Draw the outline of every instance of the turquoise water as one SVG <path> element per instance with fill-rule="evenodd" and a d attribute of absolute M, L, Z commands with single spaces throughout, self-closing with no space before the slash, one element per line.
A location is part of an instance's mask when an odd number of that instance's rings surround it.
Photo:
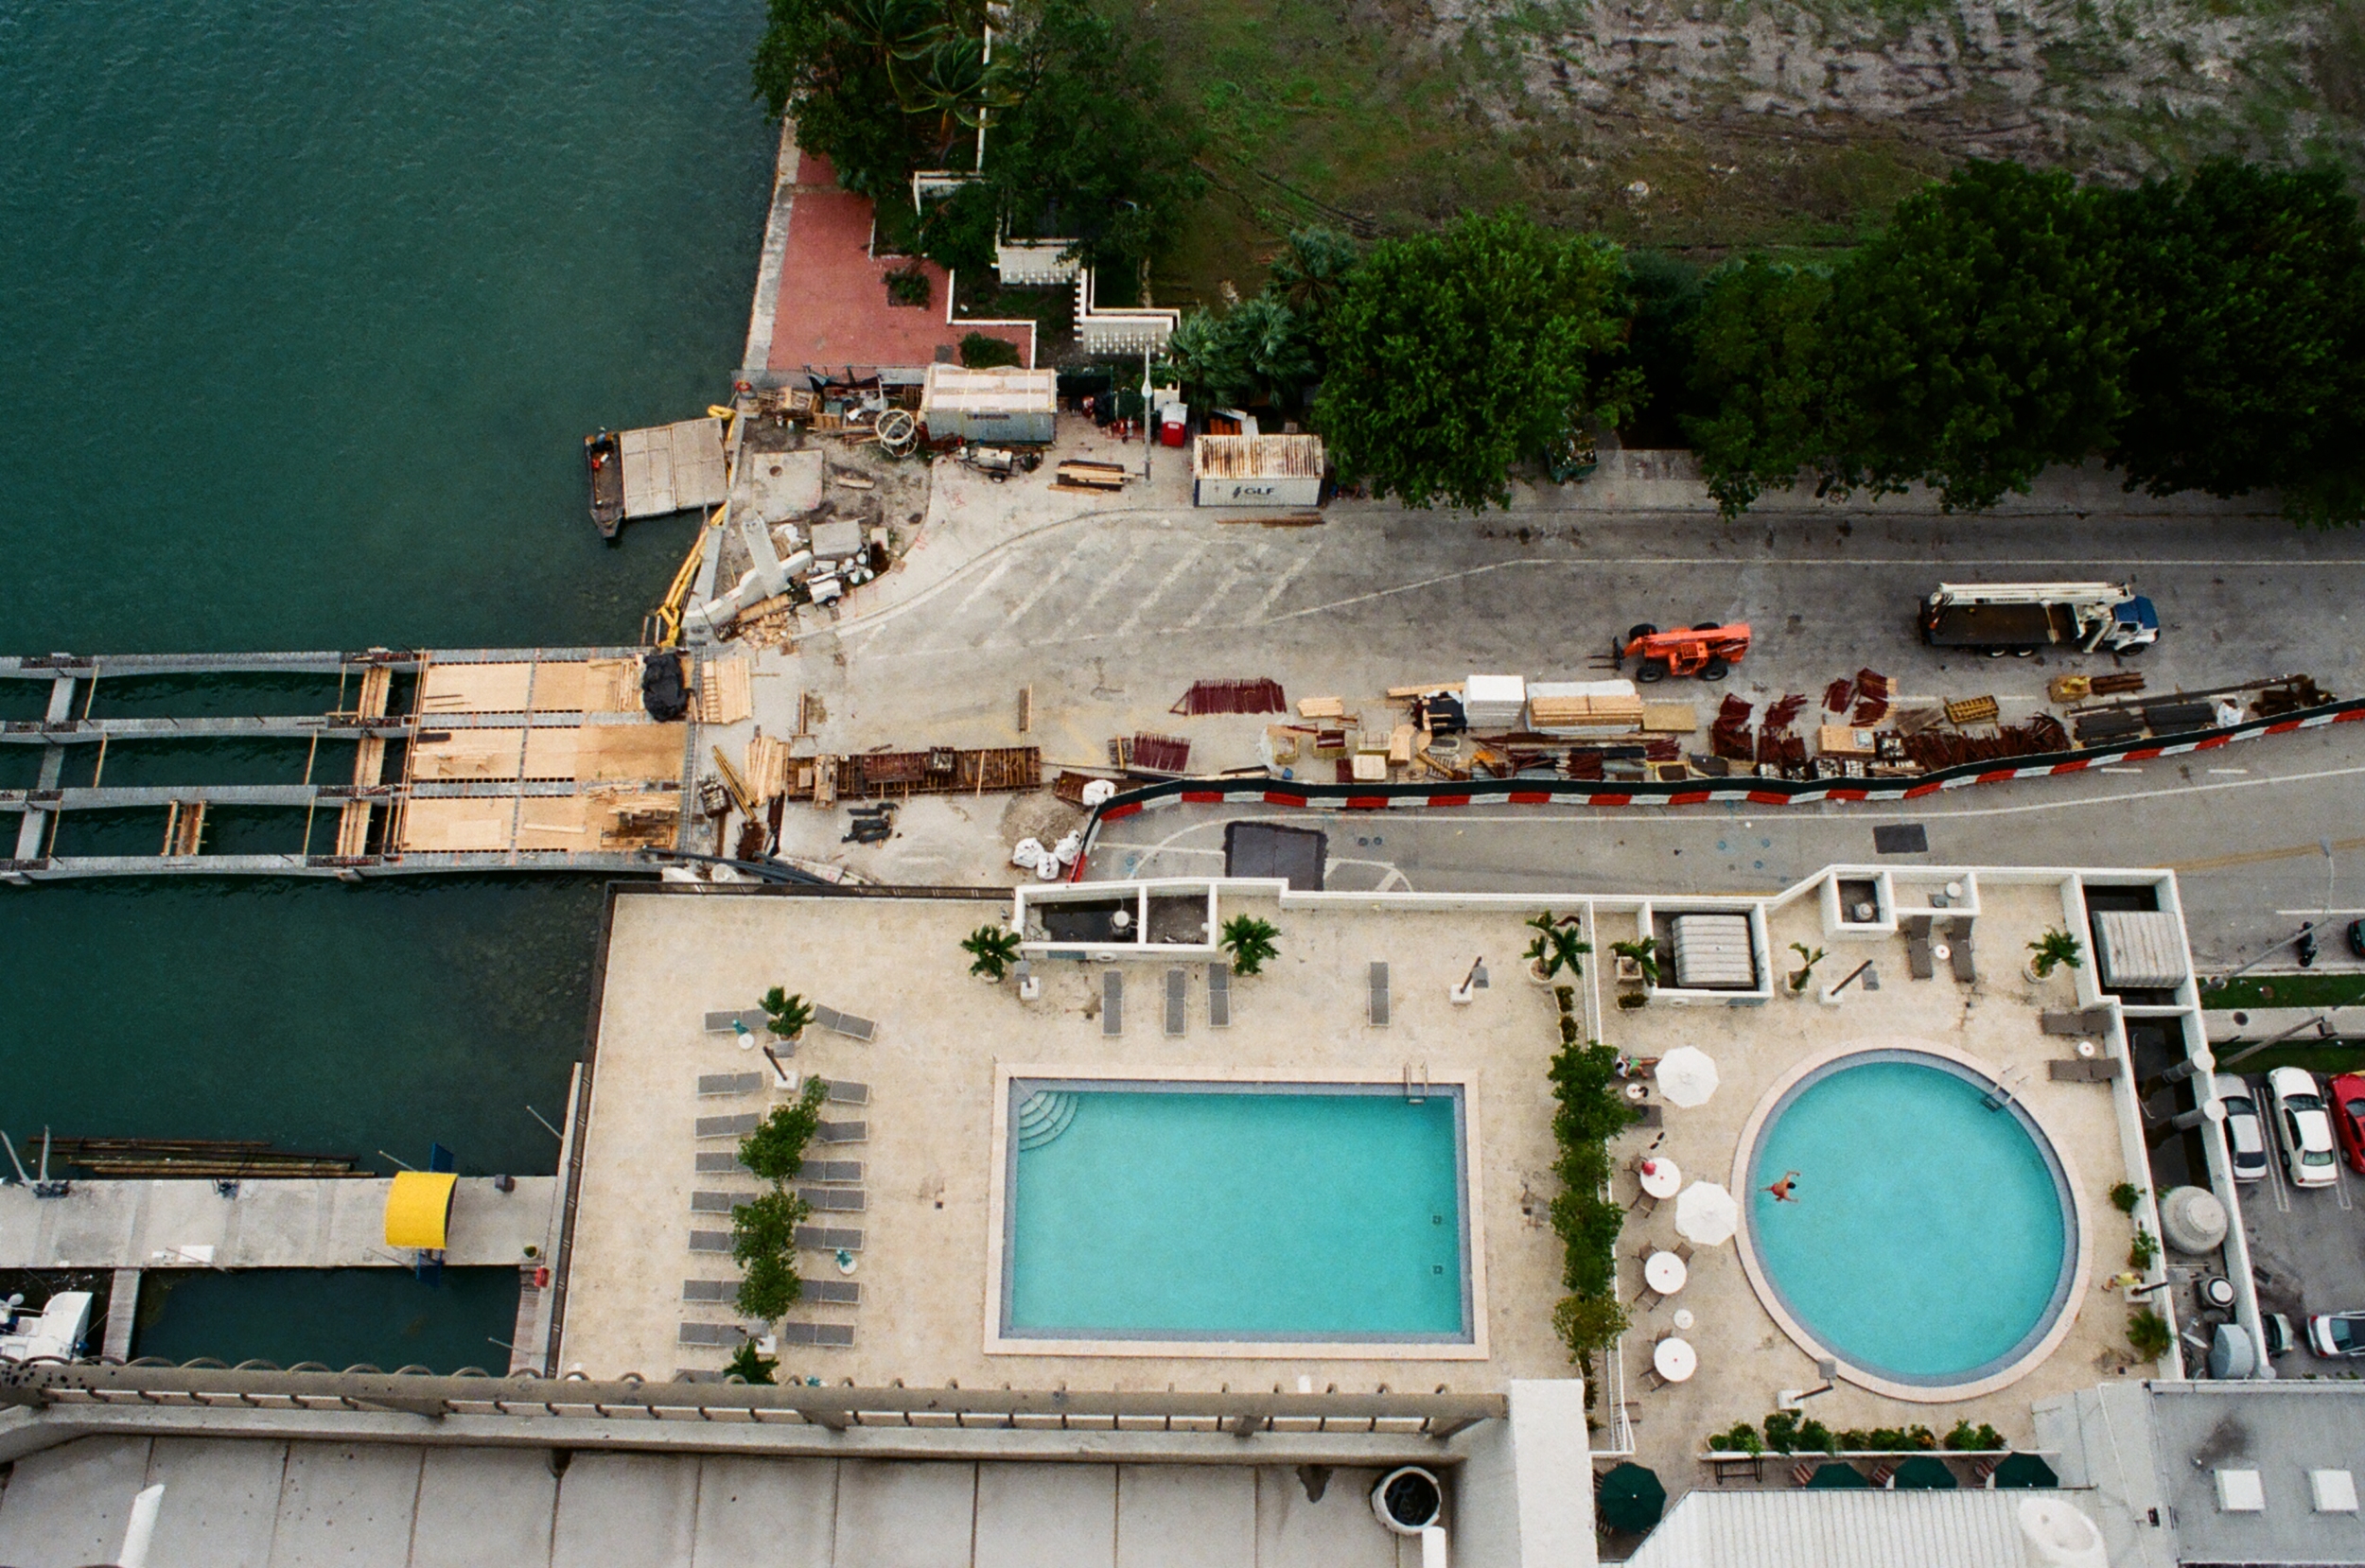
<path fill-rule="evenodd" d="M 510 1351 L 493 1341 L 511 1338 L 518 1298 L 518 1272 L 514 1266 L 447 1269 L 439 1285 L 425 1285 L 406 1269 L 381 1268 L 245 1272 L 152 1271 L 144 1276 L 133 1344 L 134 1354 L 183 1361 L 206 1355 L 232 1363 L 257 1358 L 285 1368 L 311 1360 L 340 1369 L 364 1362 L 388 1371 L 412 1364 L 447 1374 L 466 1366 L 505 1374 Z"/>
<path fill-rule="evenodd" d="M 1411 1105 L 1397 1092 L 1363 1094 L 1087 1089 L 1077 1094 L 1074 1119 L 1047 1144 L 1016 1153 L 1006 1263 L 1006 1333 L 1039 1336 L 1250 1339 L 1468 1338 L 1463 1285 L 1464 1221 L 1460 1195 L 1455 1101 L 1444 1094 Z"/>
<path fill-rule="evenodd" d="M 2063 1203 L 2051 1166 L 2022 1122 L 2010 1112 L 1986 1109 L 1980 1088 L 1950 1071 L 1910 1060 L 1882 1059 L 1843 1067 L 1798 1090 L 1762 1132 L 1751 1162 L 1748 1221 L 1759 1260 L 1794 1316 L 1815 1336 L 1856 1365 L 1907 1383 L 1966 1381 L 2032 1343 L 2052 1317 L 2071 1246 Z M 1788 1171 L 1798 1171 L 1796 1202 L 1781 1203 L 1762 1190 Z"/>

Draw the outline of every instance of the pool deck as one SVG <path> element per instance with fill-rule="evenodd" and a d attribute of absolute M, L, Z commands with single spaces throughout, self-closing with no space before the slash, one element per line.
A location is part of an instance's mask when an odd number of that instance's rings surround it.
<path fill-rule="evenodd" d="M 1972 1398 L 1912 1403 L 1848 1383 L 1807 1402 L 1806 1413 L 1834 1430 L 1927 1424 L 1941 1434 L 1957 1420 L 1990 1423 L 2016 1444 L 2032 1441 L 2031 1402 L 2093 1386 L 2097 1378 L 2146 1375 L 2125 1344 L 2125 1307 L 2093 1286 L 2123 1266 L 2132 1225 L 2110 1204 L 2109 1188 L 2127 1177 L 2111 1085 L 2050 1082 L 2044 1062 L 2067 1054 L 2071 1041 L 2041 1034 L 2039 1011 L 2077 1005 L 2066 974 L 2032 987 L 2020 970 L 2027 941 L 2065 920 L 2057 889 L 1981 882 L 1978 924 L 1979 981 L 1958 984 L 1941 960 L 1935 980 L 1909 979 L 1902 937 L 1826 939 L 1813 901 L 1802 899 L 1770 916 L 1772 949 L 1794 961 L 1793 940 L 1832 950 L 1815 976 L 1815 989 L 1871 958 L 1882 988 L 1851 986 L 1836 1008 L 1809 997 L 1724 1012 L 1660 1005 L 1611 1014 L 1608 1037 L 1622 1050 L 1645 1056 L 1693 1044 L 1716 1058 L 1722 1081 L 1713 1100 L 1695 1109 L 1664 1108 L 1666 1137 L 1656 1152 L 1673 1158 L 1690 1179 L 1717 1180 L 1740 1193 L 1743 1131 L 1766 1096 L 1809 1060 L 1839 1047 L 1930 1046 L 2014 1076 L 2021 1101 L 2054 1143 L 2080 1194 L 2093 1246 L 2073 1285 L 2060 1337 L 2030 1368 Z M 1653 1309 L 1638 1311 L 1625 1343 L 1638 1459 L 1669 1477 L 1694 1475 L 1705 1436 L 1743 1420 L 1761 1424 L 1781 1389 L 1811 1389 L 1821 1384 L 1813 1357 L 1788 1335 L 1753 1289 L 1737 1246 L 1699 1248 L 1684 1291 Z M 1679 1306 L 1692 1311 L 1703 1370 L 1691 1381 L 1651 1392 L 1641 1382 L 1653 1343 Z M 1630 1214 L 1623 1242 L 1629 1298 L 1639 1287 L 1638 1249 L 1675 1243 L 1672 1202 L 1648 1214 Z M 1635 1199 L 1634 1177 L 1620 1174 L 1616 1195 Z M 1637 1154 L 1652 1141 L 1639 1133 L 1625 1141 Z M 1767 1457 L 1768 1481 L 1790 1466 Z"/>
<path fill-rule="evenodd" d="M 862 1384 L 1071 1385 L 1134 1390 L 1298 1387 L 1489 1390 L 1568 1371 L 1548 1316 L 1559 1293 L 1560 1246 L 1546 1222 L 1552 1144 L 1536 1092 L 1554 1039 L 1550 993 L 1521 983 L 1497 985 L 1471 1010 L 1448 1007 L 1445 993 L 1480 950 L 1507 951 L 1513 922 L 1498 915 L 1439 917 L 1350 912 L 1285 925 L 1282 956 L 1259 978 L 1234 982 L 1231 1027 L 1209 1028 L 1203 982 L 1194 983 L 1187 1033 L 1165 1037 L 1154 994 L 1169 963 L 1129 963 L 1126 1032 L 1110 1039 L 1098 1021 L 1099 966 L 1047 965 L 1040 1002 L 969 977 L 958 941 L 978 925 L 1007 916 L 1007 902 L 626 895 L 615 906 L 560 1362 L 599 1376 L 721 1368 L 726 1351 L 676 1344 L 683 1321 L 732 1322 L 727 1303 L 684 1304 L 684 1280 L 737 1278 L 727 1256 L 689 1251 L 692 1229 L 727 1229 L 727 1216 L 690 1214 L 692 1191 L 753 1184 L 693 1176 L 693 1151 L 730 1149 L 729 1140 L 695 1141 L 696 1118 L 769 1107 L 771 1093 L 726 1102 L 697 1098 L 696 1077 L 764 1067 L 762 1055 L 701 1032 L 703 1011 L 746 1006 L 775 983 L 878 1021 L 870 1045 L 811 1029 L 791 1067 L 868 1084 L 867 1141 L 816 1152 L 865 1161 L 864 1211 L 815 1216 L 815 1224 L 861 1228 L 860 1306 L 799 1306 L 792 1317 L 854 1327 L 852 1348 L 786 1350 L 783 1370 Z M 1350 1346 L 1331 1356 L 987 1354 L 994 1192 L 996 1063 L 1095 1069 L 1113 1062 L 1208 1078 L 1276 1069 L 1311 1079 L 1401 1075 L 1406 1063 L 1472 1081 L 1485 1143 L 1481 1181 L 1486 1359 L 1447 1361 Z M 1403 1001 L 1385 1030 L 1363 1022 L 1368 964 L 1391 960 Z M 842 1278 L 826 1253 L 800 1257 L 808 1279 Z"/>
<path fill-rule="evenodd" d="M 692 1175 L 692 1153 L 733 1146 L 694 1137 L 697 1117 L 767 1109 L 774 1093 L 702 1101 L 697 1077 L 762 1069 L 764 1059 L 700 1028 L 705 1010 L 745 1007 L 774 984 L 879 1023 L 870 1044 L 812 1029 L 791 1067 L 868 1086 L 866 1141 L 815 1152 L 865 1161 L 862 1211 L 816 1215 L 815 1224 L 861 1228 L 859 1305 L 805 1304 L 791 1319 L 851 1327 L 850 1348 L 784 1347 L 782 1372 L 867 1385 L 1175 1389 L 1499 1390 L 1514 1379 L 1572 1375 L 1549 1319 L 1562 1290 L 1546 1067 L 1558 1042 L 1551 992 L 1523 976 L 1524 919 L 1541 901 L 1482 896 L 1305 896 L 1226 890 L 1224 909 L 1258 908 L 1281 929 L 1279 959 L 1233 987 L 1231 1027 L 1208 1026 L 1203 958 L 1140 955 L 1111 965 L 1039 961 L 1040 1001 L 968 977 L 960 937 L 1008 916 L 1007 897 L 861 898 L 633 889 L 614 901 L 559 1367 L 600 1376 L 720 1368 L 725 1350 L 678 1344 L 682 1323 L 731 1323 L 728 1303 L 684 1303 L 684 1281 L 736 1279 L 727 1256 L 690 1251 L 692 1229 L 727 1229 L 727 1217 L 690 1212 L 692 1191 L 753 1185 Z M 1468 1081 L 1482 1133 L 1483 1358 L 1451 1362 L 1320 1350 L 1289 1355 L 990 1353 L 997 1071 L 1015 1066 L 1087 1072 L 1111 1066 L 1186 1076 L 1400 1077 L 1407 1069 Z M 2123 1267 L 2132 1228 L 2107 1195 L 2130 1171 L 2128 1086 L 2051 1081 L 2045 1066 L 2076 1044 L 2040 1030 L 2040 1011 L 2077 1007 L 2080 981 L 2064 973 L 2034 984 L 2021 973 L 2027 942 L 2066 919 L 2065 884 L 1995 873 L 1977 880 L 1979 980 L 1910 979 L 1901 934 L 1826 933 L 1814 896 L 1762 902 L 1762 951 L 1791 962 L 1791 942 L 1830 948 L 1817 986 L 1872 959 L 1881 986 L 1851 985 L 1835 1006 L 1806 999 L 1670 1000 L 1621 1011 L 1607 973 L 1588 974 L 1580 989 L 1602 1039 L 1635 1056 L 1693 1044 L 1716 1059 L 1722 1082 L 1711 1101 L 1618 1140 L 1616 1198 L 1638 1197 L 1623 1162 L 1654 1146 L 1693 1178 L 1737 1186 L 1743 1134 L 1768 1093 L 1809 1060 L 1849 1046 L 1934 1048 L 2004 1075 L 2054 1143 L 2078 1193 L 2090 1240 L 2054 1344 L 1971 1396 L 1909 1402 L 1846 1380 L 1805 1408 L 1832 1429 L 1988 1421 L 2021 1447 L 2033 1443 L 2032 1402 L 2150 1371 L 2126 1347 L 2127 1305 L 2098 1283 Z M 1815 1365 L 1752 1289 L 1737 1246 L 1698 1247 L 1682 1292 L 1636 1316 L 1597 1410 L 1596 1451 L 1626 1446 L 1676 1490 L 1710 1482 L 1699 1456 L 1708 1434 L 1766 1417 L 1781 1390 L 1815 1387 Z M 1680 1308 L 1691 1311 L 1701 1372 L 1685 1384 L 1645 1387 L 1652 1345 Z M 1675 1243 L 1673 1202 L 1629 1213 L 1620 1244 L 1620 1295 L 1637 1297 L 1643 1251 Z M 1598 950 L 1635 931 L 1635 898 L 1569 898 L 1549 907 L 1587 913 Z M 1191 975 L 1185 1032 L 1165 1036 L 1159 1002 L 1166 969 Z M 1105 1037 L 1098 1014 L 1103 973 L 1125 973 L 1125 1032 Z M 1366 1020 L 1369 965 L 1391 965 L 1392 1018 L 1384 1027 Z M 1483 954 L 1494 984 L 1461 1007 L 1446 993 Z M 827 1253 L 804 1253 L 808 1279 L 842 1279 Z M 1764 1484 L 1786 1484 L 1789 1462 L 1767 1456 Z"/>

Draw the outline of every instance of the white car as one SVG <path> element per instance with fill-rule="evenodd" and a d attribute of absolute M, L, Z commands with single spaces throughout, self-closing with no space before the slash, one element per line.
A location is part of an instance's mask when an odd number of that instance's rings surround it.
<path fill-rule="evenodd" d="M 2274 1069 L 2268 1075 L 2268 1088 L 2278 1126 L 2286 1175 L 2295 1187 L 2332 1186 L 2339 1178 L 2330 1116 L 2313 1075 L 2303 1068 L 2286 1066 Z"/>
<path fill-rule="evenodd" d="M 2267 1175 L 2268 1158 L 2265 1129 L 2253 1089 L 2246 1079 L 2237 1074 L 2222 1073 L 2214 1076 L 2215 1093 L 2226 1111 L 2223 1127 L 2233 1165 L 2233 1176 L 2238 1181 L 2255 1180 Z"/>

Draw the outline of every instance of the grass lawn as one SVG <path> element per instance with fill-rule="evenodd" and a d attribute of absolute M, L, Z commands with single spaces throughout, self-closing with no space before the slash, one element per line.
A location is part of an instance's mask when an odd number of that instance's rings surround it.
<path fill-rule="evenodd" d="M 1279 239 L 1292 229 L 1323 224 L 1368 239 L 1425 231 L 1462 212 L 1521 205 L 1545 221 L 1600 232 L 1629 245 L 1716 259 L 1738 249 L 1826 252 L 1853 245 L 1897 199 L 1945 172 L 1949 159 L 1877 125 L 1851 126 L 1844 136 L 1784 124 L 1691 123 L 1611 115 L 1583 119 L 1530 102 L 1507 55 L 1473 41 L 1452 52 L 1430 47 L 1416 13 L 1393 0 L 1381 0 L 1382 21 L 1367 7 L 1341 8 L 1301 0 L 1160 0 L 1136 14 L 1164 45 L 1172 89 L 1202 115 L 1210 140 L 1200 162 L 1212 187 L 1152 277 L 1159 305 L 1216 304 L 1228 282 L 1243 296 L 1255 293 Z"/>
<path fill-rule="evenodd" d="M 2243 976 L 2218 990 L 2203 991 L 2200 1003 L 2206 1008 L 2224 1009 L 2350 1006 L 2365 1004 L 2365 973 L 2295 973 Z"/>

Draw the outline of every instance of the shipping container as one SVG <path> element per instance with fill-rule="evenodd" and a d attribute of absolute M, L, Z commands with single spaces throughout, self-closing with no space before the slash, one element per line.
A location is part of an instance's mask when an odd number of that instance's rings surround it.
<path fill-rule="evenodd" d="M 1325 459 L 1322 438 L 1309 435 L 1201 435 L 1194 448 L 1194 504 L 1204 506 L 1311 507 L 1321 504 Z"/>

